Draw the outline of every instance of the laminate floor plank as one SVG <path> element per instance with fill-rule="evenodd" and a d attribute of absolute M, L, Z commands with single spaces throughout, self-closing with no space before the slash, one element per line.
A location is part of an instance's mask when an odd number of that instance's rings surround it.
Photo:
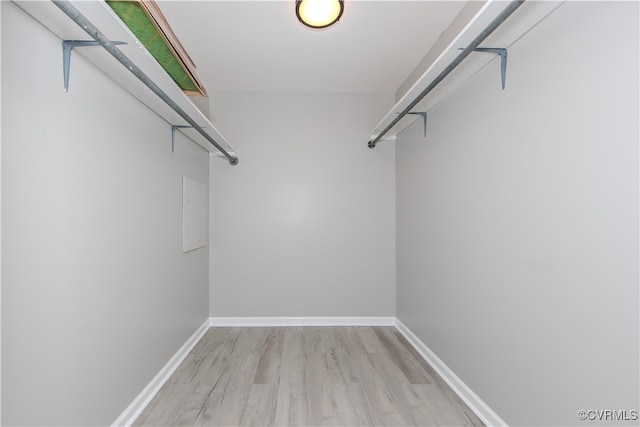
<path fill-rule="evenodd" d="M 425 426 L 436 425 L 481 426 L 481 422 L 475 415 L 419 355 L 394 327 L 265 327 L 261 328 L 210 328 L 134 423 L 138 426 Z"/>
<path fill-rule="evenodd" d="M 307 400 L 309 415 L 309 419 L 314 425 L 323 426 L 338 426 L 340 419 L 338 408 L 337 397 L 335 392 L 333 383 L 316 383 L 307 385 Z"/>
<path fill-rule="evenodd" d="M 339 410 L 344 417 L 344 421 L 343 425 L 350 426 L 363 426 L 363 427 L 376 425 L 372 416 L 374 411 L 369 402 L 367 402 L 364 396 L 364 390 L 361 384 L 357 383 L 344 384 L 346 399 L 339 401 Z"/>
<path fill-rule="evenodd" d="M 356 333 L 360 339 L 365 348 L 367 352 L 372 353 L 378 353 L 384 351 L 384 349 L 377 336 L 373 327 L 366 327 L 362 328 L 356 328 Z"/>
<path fill-rule="evenodd" d="M 274 426 L 276 417 L 277 408 L 278 384 L 261 383 L 252 385 L 247 401 L 245 409 L 241 417 L 236 425 L 257 427 L 262 426 Z"/>
<path fill-rule="evenodd" d="M 202 422 L 195 423 L 201 425 L 212 425 L 233 426 L 242 425 L 241 420 L 244 414 L 247 410 L 247 404 L 253 386 L 253 382 L 257 369 L 259 358 L 259 354 L 254 352 L 246 354 L 238 354 L 235 356 L 236 360 L 229 368 L 230 374 L 227 380 L 215 396 L 215 406 L 204 406 L 202 416 Z"/>
<path fill-rule="evenodd" d="M 306 354 L 300 350 L 302 347 L 302 328 L 284 328 L 283 346 L 282 353 L 282 361 L 279 372 L 279 384 L 296 384 L 304 385 L 306 376 L 305 372 Z"/>
<path fill-rule="evenodd" d="M 266 338 L 259 352 L 259 358 L 256 373 L 254 380 L 254 384 L 279 384 L 279 373 L 282 362 L 282 355 L 284 332 L 281 328 L 269 328 Z"/>
<path fill-rule="evenodd" d="M 397 336 L 393 332 L 387 328 L 372 328 L 389 356 L 391 361 L 395 364 L 411 384 L 425 384 L 430 383 L 427 372 L 416 357 L 409 352 L 398 340 Z"/>
<path fill-rule="evenodd" d="M 302 382 L 282 382 L 279 387 L 277 399 L 275 426 L 303 426 L 310 425 L 309 420 L 307 385 Z"/>

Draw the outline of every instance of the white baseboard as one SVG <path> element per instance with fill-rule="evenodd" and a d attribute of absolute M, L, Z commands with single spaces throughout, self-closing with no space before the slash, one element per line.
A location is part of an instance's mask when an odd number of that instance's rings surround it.
<path fill-rule="evenodd" d="M 203 336 L 209 328 L 209 320 L 207 319 L 198 329 L 173 356 L 116 420 L 111 427 L 120 426 L 130 427 L 173 373 Z"/>
<path fill-rule="evenodd" d="M 483 422 L 487 426 L 507 426 L 506 422 L 497 414 L 478 396 L 432 351 L 407 327 L 401 321 L 396 318 L 396 327 L 399 331 L 412 345 L 427 362 L 442 378 L 451 388 Z"/>
<path fill-rule="evenodd" d="M 209 319 L 211 327 L 269 327 L 292 326 L 395 326 L 395 317 L 390 316 L 388 317 L 213 317 Z"/>

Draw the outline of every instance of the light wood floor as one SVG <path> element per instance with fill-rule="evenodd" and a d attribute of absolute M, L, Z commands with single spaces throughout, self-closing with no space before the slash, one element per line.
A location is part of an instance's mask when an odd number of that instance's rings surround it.
<path fill-rule="evenodd" d="M 206 425 L 245 426 L 429 426 L 433 425 L 460 426 L 483 425 L 480 421 L 425 362 L 394 327 L 266 327 L 262 328 L 211 328 L 156 396 L 134 424 L 141 426 L 183 426 Z"/>

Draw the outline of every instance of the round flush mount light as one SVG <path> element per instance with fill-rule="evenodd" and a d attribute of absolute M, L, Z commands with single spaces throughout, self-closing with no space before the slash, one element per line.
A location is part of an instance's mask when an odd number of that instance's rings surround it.
<path fill-rule="evenodd" d="M 301 23 L 311 28 L 318 29 L 326 28 L 336 23 L 342 15 L 344 8 L 343 0 L 296 0 L 296 15 Z"/>

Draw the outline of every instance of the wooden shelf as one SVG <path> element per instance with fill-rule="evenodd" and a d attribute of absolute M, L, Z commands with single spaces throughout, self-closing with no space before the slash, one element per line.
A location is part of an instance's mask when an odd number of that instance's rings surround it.
<path fill-rule="evenodd" d="M 235 150 L 201 111 L 197 108 L 107 4 L 103 1 L 72 1 L 71 3 L 107 37 L 112 41 L 123 41 L 128 44 L 117 47 L 134 63 L 220 145 L 233 155 L 237 155 Z M 180 126 L 188 126 L 187 122 L 123 66 L 104 49 L 98 46 L 78 49 L 74 49 L 73 55 L 81 55 L 165 120 L 171 125 Z M 82 29 L 50 1 L 23 1 L 15 3 L 62 40 L 88 40 L 92 39 Z M 219 151 L 194 129 L 182 128 L 180 131 L 207 151 L 215 154 Z M 72 66 L 69 90 L 73 92 L 73 66 Z M 171 144 L 171 127 L 167 129 L 167 143 Z M 59 88 L 63 90 L 62 77 Z"/>
<path fill-rule="evenodd" d="M 396 118 L 398 113 L 404 110 L 461 52 L 458 48 L 466 48 L 505 8 L 508 2 L 489 0 L 463 29 L 419 79 L 400 99 L 375 127 L 371 132 L 371 139 L 375 138 Z M 527 1 L 482 43 L 483 47 L 507 48 L 533 27 L 561 5 L 564 1 Z M 496 60 L 496 90 L 501 90 L 499 56 L 485 53 L 472 53 L 434 89 L 413 108 L 412 112 L 427 112 L 454 91 L 463 83 L 492 61 Z M 405 115 L 381 140 L 395 140 L 396 136 L 420 117 L 416 115 Z M 507 66 L 507 87 L 508 89 L 509 73 Z"/>

